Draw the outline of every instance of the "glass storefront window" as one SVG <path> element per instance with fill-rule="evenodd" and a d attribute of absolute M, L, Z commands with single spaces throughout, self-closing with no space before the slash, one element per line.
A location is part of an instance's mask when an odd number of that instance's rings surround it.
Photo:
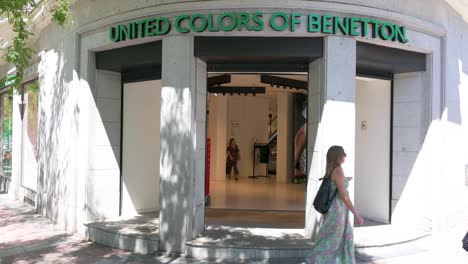
<path fill-rule="evenodd" d="M 12 145 L 13 111 L 13 97 L 9 91 L 0 95 L 0 115 L 1 124 L 0 134 L 1 146 L 0 153 L 2 158 L 1 161 L 1 169 L 0 178 L 1 176 L 0 187 L 2 192 L 7 192 L 8 188 L 8 184 L 11 179 L 12 165 Z"/>
<path fill-rule="evenodd" d="M 33 161 L 37 162 L 38 158 L 38 95 L 39 89 L 38 82 L 34 81 L 29 85 L 27 87 L 28 100 L 27 111 L 27 134 L 34 156 L 35 160 Z"/>
<path fill-rule="evenodd" d="M 37 191 L 38 152 L 38 97 L 39 87 L 37 81 L 33 81 L 26 84 L 24 87 L 25 92 L 22 99 L 23 103 L 22 107 L 24 112 L 22 122 L 22 126 L 23 130 L 21 143 L 22 147 L 21 161 L 22 169 L 21 185 L 31 191 Z"/>

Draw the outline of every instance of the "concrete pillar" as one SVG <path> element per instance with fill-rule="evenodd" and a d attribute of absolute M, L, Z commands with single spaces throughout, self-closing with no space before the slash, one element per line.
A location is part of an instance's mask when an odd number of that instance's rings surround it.
<path fill-rule="evenodd" d="M 289 182 L 292 177 L 293 173 L 293 155 L 294 157 L 293 140 L 294 136 L 293 131 L 293 93 L 279 93 L 277 99 L 278 110 L 277 111 L 278 115 L 277 124 L 278 137 L 277 144 L 277 174 L 276 181 L 283 183 Z"/>
<path fill-rule="evenodd" d="M 343 167 L 346 177 L 354 177 L 355 128 L 355 111 L 356 41 L 351 38 L 336 36 L 329 36 L 324 39 L 324 57 L 309 64 L 309 88 L 308 97 L 309 103 L 307 136 L 308 134 L 308 165 L 309 169 L 306 204 L 306 236 L 313 238 L 321 216 L 313 209 L 313 200 L 320 185 L 318 179 L 324 175 L 326 162 L 326 152 L 331 145 L 342 145 L 347 155 L 346 161 Z M 354 184 L 352 180 L 348 189 L 352 200 L 354 196 Z"/>
<path fill-rule="evenodd" d="M 121 115 L 121 74 L 113 72 L 101 70 L 96 70 L 94 74 L 95 79 L 94 90 L 92 102 L 96 103 L 86 111 L 91 111 L 92 115 L 89 119 L 90 127 L 88 136 L 90 139 L 89 153 L 90 157 L 89 168 L 86 178 L 86 191 L 85 201 L 86 205 L 85 209 L 87 221 L 93 221 L 104 218 L 111 218 L 119 216 L 121 173 L 120 163 Z"/>
<path fill-rule="evenodd" d="M 164 38 L 163 43 L 162 75 L 161 110 L 161 128 L 160 132 L 161 140 L 160 171 L 160 249 L 163 251 L 184 253 L 185 248 L 185 242 L 191 239 L 204 229 L 204 171 L 206 100 L 206 64 L 194 58 L 194 40 L 192 36 L 175 36 Z M 196 89 L 197 84 L 201 89 Z"/>
<path fill-rule="evenodd" d="M 433 138 L 428 133 L 430 118 L 430 95 L 427 80 L 428 75 L 424 72 L 414 72 L 412 73 L 395 74 L 393 89 L 393 122 L 392 127 L 393 131 L 392 172 L 392 224 L 397 225 L 412 226 L 419 229 L 430 230 L 432 223 L 433 204 L 424 202 L 425 197 L 432 197 L 433 193 L 428 187 L 433 180 L 434 174 L 432 169 L 433 163 L 431 156 L 433 151 L 429 150 L 427 142 L 432 142 Z"/>

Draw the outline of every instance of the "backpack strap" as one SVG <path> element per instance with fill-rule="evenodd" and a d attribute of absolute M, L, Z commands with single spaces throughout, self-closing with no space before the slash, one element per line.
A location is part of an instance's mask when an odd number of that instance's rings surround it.
<path fill-rule="evenodd" d="M 328 176 L 329 177 L 331 177 L 331 175 L 335 168 L 339 167 L 337 166 L 333 168 L 330 172 Z M 319 181 L 324 179 L 326 177 L 323 177 L 318 179 Z"/>
<path fill-rule="evenodd" d="M 338 189 L 336 188 L 335 192 L 332 197 L 331 199 L 333 200 L 336 196 L 338 192 Z M 339 167 L 337 166 L 333 168 L 330 172 L 328 176 L 329 177 L 331 177 L 331 175 L 335 168 Z M 324 179 L 326 177 L 321 177 L 323 178 L 319 178 L 319 181 Z"/>
<path fill-rule="evenodd" d="M 338 188 L 336 188 L 335 192 L 332 197 L 331 199 L 333 200 L 336 196 L 338 192 Z M 331 177 L 331 175 L 331 174 L 335 168 L 339 167 L 337 166 L 333 168 L 328 177 Z M 331 182 L 333 180 L 330 178 Z"/>

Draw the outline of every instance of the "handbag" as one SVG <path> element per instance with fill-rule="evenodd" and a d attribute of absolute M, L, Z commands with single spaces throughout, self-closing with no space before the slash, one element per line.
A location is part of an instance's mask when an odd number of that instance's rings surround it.
<path fill-rule="evenodd" d="M 322 183 L 318 191 L 313 203 L 315 210 L 316 210 L 322 214 L 323 214 L 327 213 L 338 191 L 336 189 L 332 197 L 330 199 L 331 185 L 331 174 L 336 167 L 331 170 L 331 171 L 328 177 L 321 178 L 318 180 L 322 180 Z"/>
<path fill-rule="evenodd" d="M 462 245 L 463 249 L 466 249 L 464 250 L 468 251 L 468 232 L 467 232 L 462 241 Z"/>

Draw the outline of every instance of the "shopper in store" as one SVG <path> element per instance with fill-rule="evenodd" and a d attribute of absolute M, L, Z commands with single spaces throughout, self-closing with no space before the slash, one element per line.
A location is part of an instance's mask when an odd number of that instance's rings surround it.
<path fill-rule="evenodd" d="M 227 148 L 226 170 L 226 174 L 228 179 L 232 178 L 231 177 L 231 172 L 233 168 L 234 170 L 235 179 L 237 182 L 239 173 L 237 166 L 238 161 L 241 159 L 239 152 L 239 149 L 234 138 L 229 139 L 229 144 Z"/>
<path fill-rule="evenodd" d="M 358 224 L 363 224 L 363 219 L 358 213 L 354 207 L 347 191 L 348 183 L 352 178 L 350 177 L 345 177 L 341 166 L 345 161 L 346 154 L 341 146 L 331 146 L 328 151 L 326 158 L 327 160 L 325 177 L 332 177 L 330 197 L 334 195 L 336 191 L 339 192 L 335 196 L 329 211 L 322 216 L 318 237 L 311 254 L 308 258 L 308 263 L 320 264 L 323 263 L 355 264 L 353 229 L 349 220 L 349 211 L 351 211 L 355 217 Z"/>

